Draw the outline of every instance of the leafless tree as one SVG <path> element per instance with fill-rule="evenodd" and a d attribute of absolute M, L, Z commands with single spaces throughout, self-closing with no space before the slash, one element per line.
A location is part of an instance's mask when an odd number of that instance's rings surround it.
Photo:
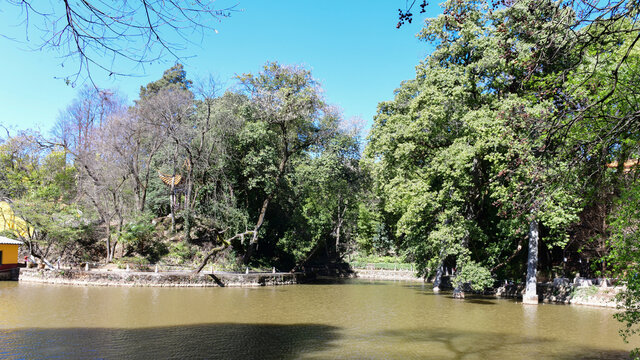
<path fill-rule="evenodd" d="M 127 185 L 129 177 L 123 160 L 114 149 L 120 145 L 122 135 L 114 119 L 122 118 L 126 112 L 124 100 L 116 94 L 110 91 L 87 87 L 79 93 L 78 98 L 61 115 L 54 129 L 54 143 L 62 146 L 73 161 L 78 171 L 77 183 L 79 196 L 91 206 L 97 213 L 101 223 L 105 226 L 106 246 L 107 250 L 106 257 L 108 261 L 112 260 L 117 242 L 117 238 L 113 240 L 111 232 L 113 221 L 117 220 L 117 231 L 121 230 L 124 220 L 125 212 L 131 206 L 126 206 L 126 200 L 123 196 L 123 188 Z"/>
<path fill-rule="evenodd" d="M 80 90 L 78 96 L 60 115 L 52 131 L 54 138 L 72 152 L 77 153 L 92 151 L 95 130 L 100 128 L 106 121 L 107 117 L 115 113 L 124 111 L 124 99 L 117 94 L 109 90 L 86 86 Z"/>
<path fill-rule="evenodd" d="M 159 135 L 164 147 L 169 154 L 171 173 L 167 175 L 177 180 L 177 175 L 184 176 L 181 172 L 183 168 L 188 171 L 187 181 L 192 171 L 190 154 L 185 154 L 187 159 L 183 158 L 185 146 L 193 136 L 190 118 L 193 116 L 194 109 L 193 94 L 187 90 L 170 87 L 162 89 L 157 93 L 140 100 L 136 106 L 136 112 L 141 122 L 150 127 Z M 172 229 L 175 229 L 175 224 L 177 201 L 175 193 L 176 181 L 172 181 L 169 185 L 171 186 L 171 199 L 170 203 L 172 224 Z"/>
<path fill-rule="evenodd" d="M 140 212 L 145 212 L 148 188 L 151 178 L 155 173 L 152 168 L 152 163 L 158 152 L 164 144 L 166 139 L 162 130 L 147 123 L 140 118 L 137 109 L 120 113 L 110 118 L 105 134 L 109 140 L 109 151 L 116 157 L 118 162 L 127 173 L 132 182 L 133 190 L 135 197 L 135 209 Z"/>

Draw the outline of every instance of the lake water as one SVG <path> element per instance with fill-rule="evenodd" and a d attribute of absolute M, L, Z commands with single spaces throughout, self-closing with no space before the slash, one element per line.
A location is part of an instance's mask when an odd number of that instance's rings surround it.
<path fill-rule="evenodd" d="M 511 300 L 484 298 L 456 300 L 449 294 L 434 294 L 429 284 L 346 280 L 340 282 L 257 288 L 151 288 L 129 287 L 82 287 L 5 282 L 0 282 L 0 358 L 16 359 L 29 358 L 77 358 L 274 359 L 491 359 L 624 359 L 630 349 L 640 343 L 625 344 L 617 334 L 620 324 L 612 318 L 613 310 L 575 306 L 552 305 L 526 306 Z"/>

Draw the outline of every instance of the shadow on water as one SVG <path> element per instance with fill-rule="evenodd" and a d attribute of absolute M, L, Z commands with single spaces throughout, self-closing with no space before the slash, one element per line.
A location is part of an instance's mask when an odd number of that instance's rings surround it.
<path fill-rule="evenodd" d="M 347 278 L 329 277 L 319 276 L 314 279 L 307 281 L 303 284 L 308 285 L 358 285 L 387 285 L 395 283 L 393 280 L 376 280 L 353 278 Z"/>
<path fill-rule="evenodd" d="M 381 331 L 374 335 L 384 341 L 390 341 L 401 340 L 409 343 L 418 344 L 423 343 L 432 346 L 440 345 L 446 349 L 448 354 L 447 359 L 465 359 L 473 354 L 473 358 L 484 358 L 488 359 L 497 358 L 530 359 L 580 359 L 584 360 L 599 359 L 628 359 L 629 353 L 623 350 L 604 349 L 570 344 L 565 344 L 562 339 L 554 339 L 535 336 L 519 335 L 501 333 L 425 328 L 407 329 Z"/>
<path fill-rule="evenodd" d="M 338 338 L 338 328 L 330 326 L 311 324 L 280 325 L 272 324 L 244 324 L 224 323 L 130 329 L 108 328 L 57 328 L 51 329 L 35 328 L 11 330 L 0 330 L 0 359 L 44 358 L 77 359 L 95 358 L 118 359 L 122 358 L 171 359 L 293 359 L 305 354 L 323 350 L 330 346 L 330 342 Z"/>
<path fill-rule="evenodd" d="M 474 304 L 485 305 L 496 305 L 500 302 L 521 302 L 514 298 L 502 298 L 489 295 L 476 294 L 467 292 L 464 299 L 455 299 L 456 300 Z M 429 296 L 444 296 L 454 300 L 453 290 L 442 290 L 438 292 L 434 292 L 431 283 L 426 283 L 421 285 L 403 285 L 403 287 L 411 289 L 422 295 Z"/>
<path fill-rule="evenodd" d="M 468 303 L 483 305 L 497 305 L 496 301 L 494 299 L 493 301 L 491 300 L 486 299 L 477 297 L 468 297 L 463 300 L 464 301 Z"/>

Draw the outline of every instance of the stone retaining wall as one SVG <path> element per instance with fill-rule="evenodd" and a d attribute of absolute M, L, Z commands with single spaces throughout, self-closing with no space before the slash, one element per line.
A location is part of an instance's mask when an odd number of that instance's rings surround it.
<path fill-rule="evenodd" d="M 425 279 L 417 277 L 417 273 L 415 271 L 405 270 L 377 270 L 357 269 L 353 269 L 353 277 L 364 279 L 381 280 L 396 280 L 411 281 L 424 282 Z"/>
<path fill-rule="evenodd" d="M 15 269 L 11 269 L 0 271 L 0 281 L 16 281 L 19 279 L 20 269 L 18 268 L 13 268 Z"/>
<path fill-rule="evenodd" d="M 166 287 L 249 287 L 283 285 L 302 283 L 309 278 L 305 274 L 297 273 L 251 273 L 247 274 L 231 273 L 204 273 L 196 274 L 188 272 L 161 273 L 114 271 L 51 270 L 33 269 L 21 269 L 20 282 L 27 282 L 78 285 L 113 286 L 143 286 Z"/>
<path fill-rule="evenodd" d="M 574 283 L 537 283 L 537 291 L 540 302 L 595 306 L 599 307 L 616 308 L 616 295 L 624 289 L 619 286 L 614 287 L 603 285 L 599 286 Z M 524 286 L 511 284 L 499 287 L 495 290 L 495 296 L 500 297 L 517 298 L 521 298 L 524 291 Z"/>

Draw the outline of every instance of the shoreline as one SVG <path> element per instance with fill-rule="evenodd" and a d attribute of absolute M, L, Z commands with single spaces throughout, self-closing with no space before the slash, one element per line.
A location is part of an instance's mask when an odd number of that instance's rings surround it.
<path fill-rule="evenodd" d="M 616 295 L 625 289 L 620 286 L 606 286 L 581 283 L 557 282 L 549 282 L 547 283 L 537 283 L 537 290 L 539 303 L 546 303 L 570 305 L 617 309 Z M 524 288 L 523 284 L 517 285 L 512 284 L 496 288 L 494 296 L 504 298 L 511 298 L 522 299 Z"/>
<path fill-rule="evenodd" d="M 255 273 L 203 272 L 199 274 L 184 271 L 176 272 L 145 272 L 92 270 L 88 271 L 63 269 L 57 270 L 21 268 L 18 281 L 28 283 L 55 284 L 77 286 L 109 286 L 142 287 L 249 287 L 293 285 L 306 283 L 316 278 L 316 273 Z M 624 289 L 619 286 L 602 286 L 564 281 L 552 283 L 538 283 L 537 290 L 540 303 L 547 303 L 595 307 L 617 309 L 616 295 Z M 416 277 L 415 271 L 403 270 L 377 270 L 355 269 L 348 274 L 328 276 L 335 278 L 343 277 L 367 280 L 404 281 L 427 283 L 423 278 Z M 489 292 L 484 292 L 483 295 L 501 298 L 522 299 L 523 286 L 510 284 L 496 288 Z"/>
<path fill-rule="evenodd" d="M 408 270 L 382 270 L 360 269 L 353 269 L 352 275 L 351 277 L 360 279 L 377 280 L 391 280 L 408 281 L 419 282 L 423 283 L 426 282 L 423 278 L 415 276 L 418 274 L 414 271 Z"/>
<path fill-rule="evenodd" d="M 69 285 L 80 286 L 114 286 L 137 287 L 249 287 L 272 286 L 299 284 L 307 280 L 308 276 L 302 273 L 251 273 L 247 274 L 237 273 L 216 272 L 212 273 L 172 272 L 154 273 L 156 272 L 99 271 L 95 270 L 89 271 L 63 269 L 59 270 L 31 269 L 21 269 L 19 282 Z"/>
<path fill-rule="evenodd" d="M 576 282 L 569 282 L 569 279 L 556 279 L 555 282 L 537 283 L 537 292 L 540 304 L 544 303 L 595 307 L 613 309 L 617 309 L 616 295 L 622 291 L 624 287 L 616 286 L 611 286 L 593 285 L 591 281 L 584 281 L 584 279 L 580 279 Z M 422 278 L 416 277 L 416 272 L 407 270 L 378 270 L 354 269 L 352 277 L 356 278 L 374 280 L 393 280 L 421 282 L 427 282 Z M 510 298 L 521 299 L 524 289 L 523 285 L 513 285 L 499 286 L 490 292 L 484 292 L 483 295 L 488 296 L 493 296 L 499 298 Z M 450 286 L 450 281 L 449 277 L 443 277 L 443 283 L 447 290 L 453 290 Z"/>

